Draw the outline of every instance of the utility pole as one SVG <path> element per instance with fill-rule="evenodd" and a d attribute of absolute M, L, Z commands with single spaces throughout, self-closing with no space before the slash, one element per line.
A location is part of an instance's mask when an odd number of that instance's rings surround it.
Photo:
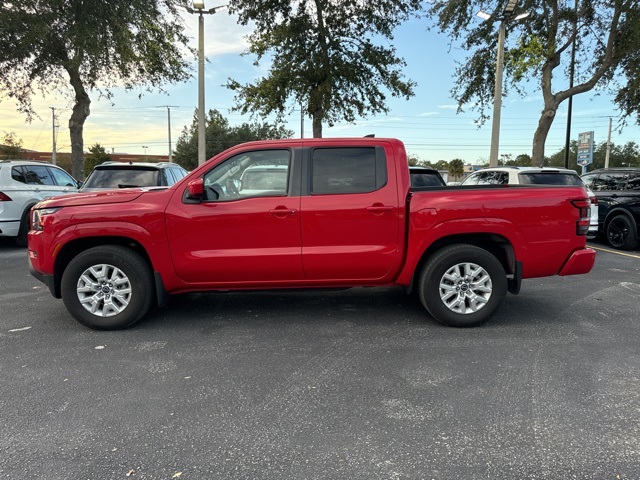
<path fill-rule="evenodd" d="M 605 160 L 605 164 L 604 168 L 607 169 L 609 168 L 609 164 L 611 145 L 611 141 L 612 121 L 612 117 L 609 117 L 609 126 L 607 143 L 606 150 Z"/>
<path fill-rule="evenodd" d="M 300 137 L 301 139 L 304 138 L 304 110 L 302 102 L 301 104 L 301 117 L 300 121 L 301 121 L 300 127 L 301 131 L 301 135 Z"/>
<path fill-rule="evenodd" d="M 168 154 L 168 159 L 171 164 L 172 162 L 172 151 L 171 130 L 171 123 L 170 108 L 178 108 L 177 106 L 173 106 L 166 105 L 162 106 L 157 106 L 157 108 L 167 108 L 168 128 L 168 145 L 169 149 Z"/>
<path fill-rule="evenodd" d="M 574 24 L 572 43 L 570 67 L 570 79 L 569 90 L 573 89 L 574 84 L 575 64 L 575 55 L 577 31 L 577 25 L 578 21 L 577 17 L 578 13 L 578 0 L 575 0 L 575 6 L 574 10 L 576 15 L 576 20 Z M 565 143 L 564 162 L 564 168 L 568 169 L 569 161 L 569 151 L 571 130 L 572 112 L 572 101 L 573 95 L 570 95 L 568 101 L 568 112 Z"/>
<path fill-rule="evenodd" d="M 56 140 L 56 122 L 55 107 L 49 107 L 52 111 L 52 164 L 55 165 L 57 164 Z"/>

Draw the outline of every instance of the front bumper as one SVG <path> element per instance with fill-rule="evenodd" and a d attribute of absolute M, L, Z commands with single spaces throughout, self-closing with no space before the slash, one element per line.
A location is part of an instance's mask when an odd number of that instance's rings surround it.
<path fill-rule="evenodd" d="M 60 292 L 56 281 L 55 275 L 49 274 L 44 274 L 36 270 L 33 264 L 32 260 L 32 256 L 33 252 L 29 250 L 28 261 L 28 267 L 31 274 L 33 276 L 38 280 L 43 283 L 47 286 L 51 294 L 56 298 L 61 298 Z"/>

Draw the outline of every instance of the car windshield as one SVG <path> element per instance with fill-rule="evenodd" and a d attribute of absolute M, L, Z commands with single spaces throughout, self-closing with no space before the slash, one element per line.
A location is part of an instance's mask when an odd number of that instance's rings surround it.
<path fill-rule="evenodd" d="M 519 173 L 520 183 L 523 184 L 561 185 L 582 185 L 583 183 L 579 176 L 575 174 L 560 172 L 532 172 L 530 173 L 525 172 Z"/>
<path fill-rule="evenodd" d="M 85 183 L 84 188 L 115 188 L 160 186 L 158 170 L 152 169 L 133 169 L 123 168 L 121 169 L 95 169 Z"/>

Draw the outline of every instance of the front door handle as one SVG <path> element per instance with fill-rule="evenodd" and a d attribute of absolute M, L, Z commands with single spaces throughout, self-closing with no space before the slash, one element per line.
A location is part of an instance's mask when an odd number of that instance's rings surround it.
<path fill-rule="evenodd" d="M 395 208 L 392 206 L 388 206 L 380 204 L 377 204 L 367 207 L 367 210 L 375 214 L 378 213 L 382 213 L 390 211 L 391 211 Z"/>
<path fill-rule="evenodd" d="M 280 206 L 270 210 L 269 211 L 270 214 L 279 218 L 283 218 L 287 216 L 296 214 L 297 210 L 288 208 L 283 206 Z"/>

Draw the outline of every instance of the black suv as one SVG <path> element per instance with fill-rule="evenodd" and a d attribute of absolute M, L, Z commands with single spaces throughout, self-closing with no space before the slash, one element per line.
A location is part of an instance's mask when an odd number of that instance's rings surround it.
<path fill-rule="evenodd" d="M 152 163 L 111 161 L 97 165 L 87 178 L 79 192 L 95 191 L 105 189 L 131 188 L 136 187 L 171 186 L 189 173 L 177 164 L 166 162 Z"/>
<path fill-rule="evenodd" d="M 638 247 L 640 219 L 640 168 L 611 168 L 596 170 L 581 176 L 586 186 L 592 190 L 598 199 L 599 213 L 599 231 L 605 235 L 608 242 L 614 248 L 626 250 L 632 250 Z"/>

